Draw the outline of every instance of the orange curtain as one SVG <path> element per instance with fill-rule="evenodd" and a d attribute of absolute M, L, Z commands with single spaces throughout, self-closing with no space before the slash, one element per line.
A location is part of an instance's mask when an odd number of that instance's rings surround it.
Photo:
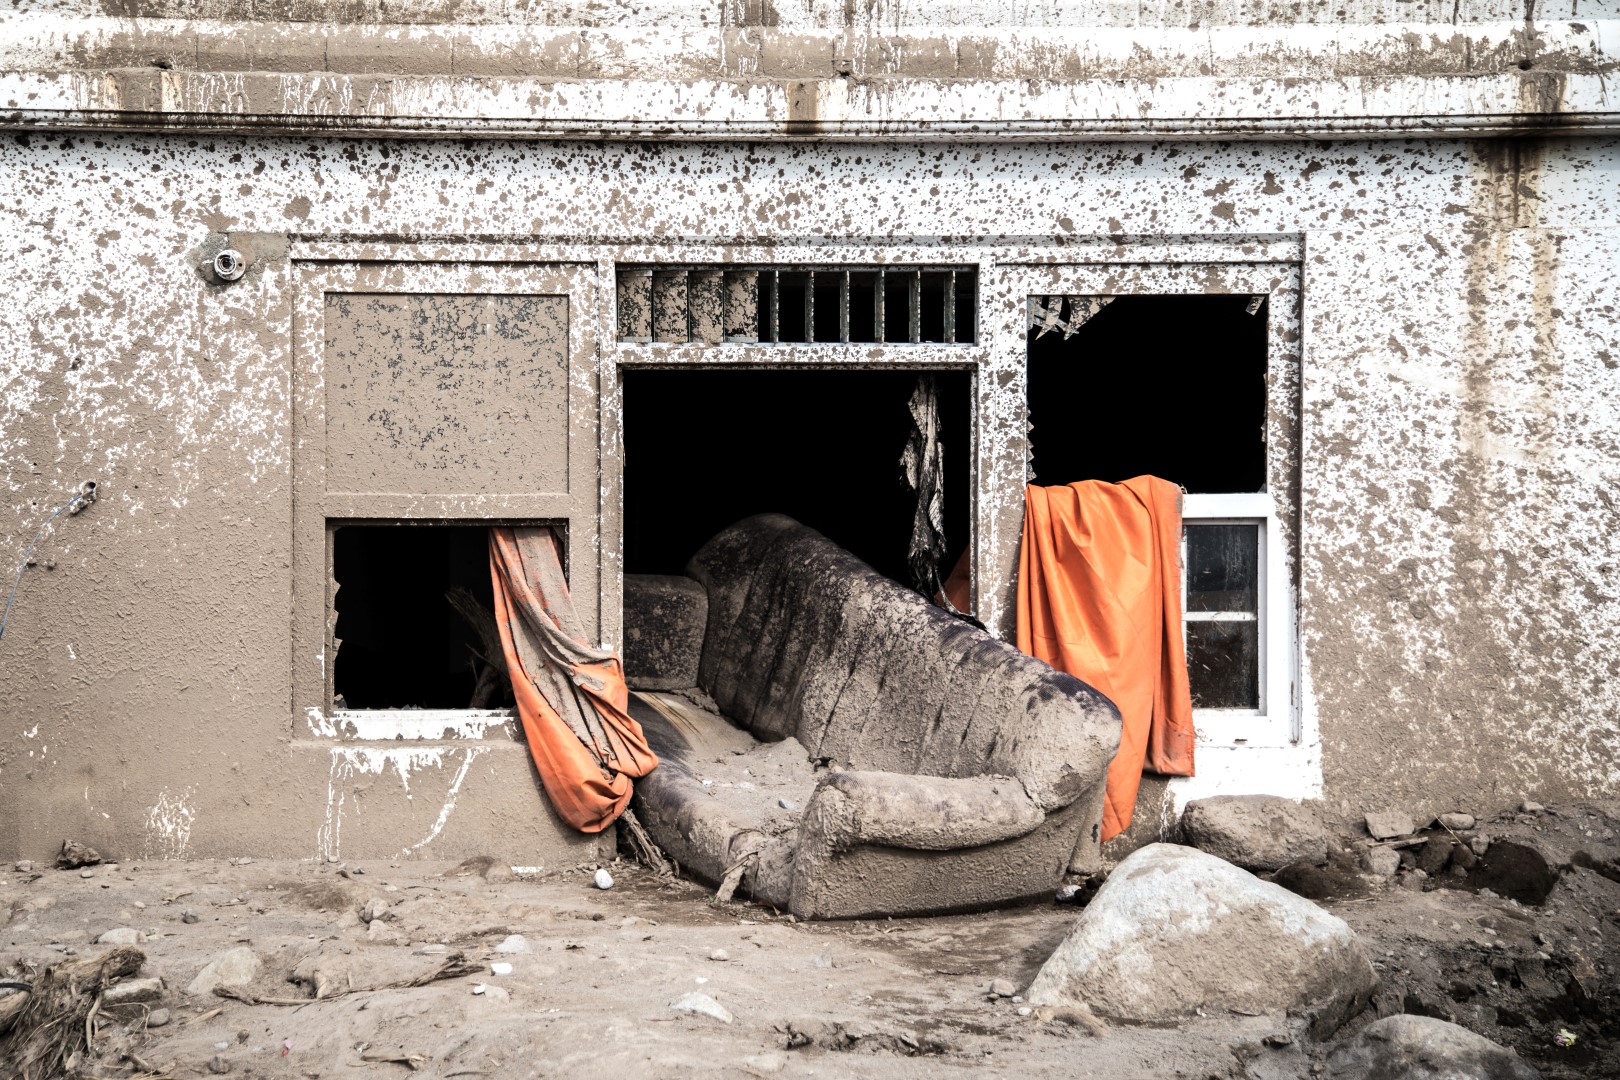
<path fill-rule="evenodd" d="M 617 655 L 587 644 L 563 576 L 560 544 L 550 527 L 490 528 L 490 555 L 496 618 L 517 706 L 528 744 L 551 805 L 568 824 L 582 832 L 597 833 L 612 824 L 627 806 L 632 794 L 631 778 L 644 776 L 658 765 L 639 724 L 628 713 L 628 691 Z"/>
<path fill-rule="evenodd" d="M 1182 628 L 1180 572 L 1181 494 L 1176 484 L 1145 475 L 1117 484 L 1089 480 L 1059 487 L 1027 486 L 1017 602 L 1018 648 L 1090 684 L 1114 702 L 1123 716 L 1120 747 L 1108 771 L 1102 838 L 1108 840 L 1130 826 L 1143 768 L 1162 774 L 1189 776 L 1194 772 L 1194 734 Z"/>

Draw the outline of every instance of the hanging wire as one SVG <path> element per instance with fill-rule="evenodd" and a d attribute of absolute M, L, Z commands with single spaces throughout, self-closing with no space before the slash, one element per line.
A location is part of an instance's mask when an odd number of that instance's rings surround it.
<path fill-rule="evenodd" d="M 65 512 L 77 513 L 81 509 L 96 500 L 98 487 L 94 481 L 87 481 L 80 492 L 67 502 L 58 507 L 40 526 L 29 546 L 17 573 L 3 613 L 0 613 L 0 638 L 2 638 L 9 619 L 9 615 L 24 573 L 29 564 L 35 547 L 45 531 L 55 519 Z"/>

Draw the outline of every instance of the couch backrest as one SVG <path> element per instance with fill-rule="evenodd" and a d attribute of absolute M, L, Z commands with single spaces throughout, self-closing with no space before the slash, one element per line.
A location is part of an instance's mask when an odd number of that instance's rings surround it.
<path fill-rule="evenodd" d="M 811 755 L 857 768 L 955 777 L 1014 775 L 1045 809 L 1066 805 L 1105 770 L 1117 746 L 1121 723 L 1113 704 L 1088 685 L 939 610 L 914 592 L 882 576 L 815 531 L 781 515 L 762 515 L 739 522 L 711 539 L 686 569 L 709 593 L 708 617 L 698 680 L 727 716 L 763 739 L 797 737 Z"/>

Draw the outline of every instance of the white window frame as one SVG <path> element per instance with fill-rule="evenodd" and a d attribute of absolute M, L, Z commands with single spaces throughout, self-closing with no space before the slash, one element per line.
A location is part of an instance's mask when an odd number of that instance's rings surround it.
<path fill-rule="evenodd" d="M 1200 743 L 1233 746 L 1287 746 L 1299 740 L 1298 720 L 1294 706 L 1294 632 L 1285 553 L 1275 501 L 1268 492 L 1220 494 L 1188 494 L 1183 497 L 1183 524 L 1257 524 L 1259 528 L 1257 615 L 1259 626 L 1259 707 L 1255 709 L 1194 708 L 1194 723 Z M 1183 536 L 1182 563 L 1183 635 L 1186 627 L 1186 575 L 1185 540 Z"/>

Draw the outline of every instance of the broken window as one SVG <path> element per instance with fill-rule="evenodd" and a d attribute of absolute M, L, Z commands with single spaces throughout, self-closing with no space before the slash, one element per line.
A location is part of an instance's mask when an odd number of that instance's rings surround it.
<path fill-rule="evenodd" d="M 664 370 L 625 370 L 623 385 L 625 572 L 676 575 L 709 537 L 744 517 L 766 512 L 782 512 L 820 531 L 886 576 L 910 586 L 913 580 L 908 558 L 917 499 L 902 473 L 901 458 L 915 427 L 909 405 L 918 386 L 918 372 L 889 370 Z M 943 516 L 948 568 L 968 543 L 971 502 L 971 373 L 933 370 L 942 454 Z"/>
<path fill-rule="evenodd" d="M 617 275 L 617 337 L 620 342 L 719 343 L 973 343 L 977 336 L 977 275 L 970 267 L 718 267 L 621 266 Z"/>
<path fill-rule="evenodd" d="M 486 524 L 333 523 L 329 528 L 332 564 L 335 653 L 332 681 L 334 704 L 339 709 L 454 709 L 507 707 L 512 701 L 495 622 Z"/>
<path fill-rule="evenodd" d="M 1120 481 L 1148 473 L 1175 482 L 1187 492 L 1183 507 L 1183 603 L 1190 688 L 1195 709 L 1235 716 L 1286 713 L 1289 634 L 1286 607 L 1270 589 L 1283 580 L 1274 503 L 1267 491 L 1266 425 L 1268 352 L 1265 298 L 1240 295 L 1138 295 L 1134 296 L 1038 296 L 1029 300 L 1028 387 L 1031 482 L 1053 486 L 1088 479 Z"/>

